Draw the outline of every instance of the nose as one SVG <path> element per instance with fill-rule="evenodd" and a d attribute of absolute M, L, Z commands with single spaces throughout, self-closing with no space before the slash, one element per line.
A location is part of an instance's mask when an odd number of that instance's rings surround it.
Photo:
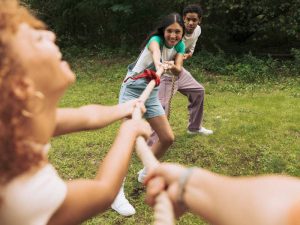
<path fill-rule="evenodd" d="M 44 38 L 45 38 L 51 41 L 55 42 L 56 38 L 56 36 L 53 32 L 49 31 L 44 31 L 43 34 Z"/>
<path fill-rule="evenodd" d="M 175 38 L 176 37 L 176 33 L 175 32 L 171 32 L 170 36 L 171 38 Z"/>

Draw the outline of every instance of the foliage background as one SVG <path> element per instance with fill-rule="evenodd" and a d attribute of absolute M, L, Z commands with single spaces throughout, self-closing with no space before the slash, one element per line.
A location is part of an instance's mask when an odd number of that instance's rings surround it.
<path fill-rule="evenodd" d="M 188 4 L 193 3 L 197 3 L 201 4 L 204 10 L 204 16 L 202 28 L 204 34 L 198 47 L 210 51 L 218 52 L 223 51 L 231 53 L 248 53 L 251 48 L 252 52 L 259 54 L 271 53 L 275 55 L 285 56 L 290 54 L 290 49 L 300 47 L 300 1 L 294 0 L 217 0 L 196 1 L 190 0 L 75 0 L 23 0 L 23 2 L 31 7 L 37 14 L 41 18 L 58 34 L 59 40 L 61 46 L 68 46 L 78 43 L 83 46 L 94 47 L 120 47 L 127 50 L 140 45 L 147 35 L 154 27 L 158 20 L 163 16 L 173 11 L 180 12 Z"/>

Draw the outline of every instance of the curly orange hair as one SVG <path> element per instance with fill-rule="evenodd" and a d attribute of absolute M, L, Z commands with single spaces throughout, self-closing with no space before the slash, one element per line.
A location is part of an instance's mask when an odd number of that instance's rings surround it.
<path fill-rule="evenodd" d="M 26 74 L 16 54 L 12 51 L 11 41 L 17 31 L 20 24 L 25 22 L 34 27 L 39 28 L 44 28 L 44 24 L 29 13 L 29 11 L 24 7 L 20 6 L 17 0 L 0 0 L 0 86 L 0 169 L 0 186 L 8 182 L 13 178 L 41 164 L 45 159 L 41 151 L 34 149 L 25 142 L 29 137 L 24 130 L 24 123 L 26 119 L 21 113 L 31 95 L 29 88 L 24 79 L 26 78 Z M 24 90 L 23 96 L 16 95 L 13 89 L 15 83 Z"/>

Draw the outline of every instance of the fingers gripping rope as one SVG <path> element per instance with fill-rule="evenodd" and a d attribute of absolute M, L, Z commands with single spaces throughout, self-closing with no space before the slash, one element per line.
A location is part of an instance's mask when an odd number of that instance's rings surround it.
<path fill-rule="evenodd" d="M 162 192 L 156 199 L 156 204 L 154 208 L 155 212 L 155 220 L 154 225 L 174 225 L 174 217 L 173 208 L 170 200 L 168 197 L 166 192 Z M 160 163 L 157 160 L 143 137 L 139 136 L 136 141 L 136 151 L 138 156 L 141 160 L 146 168 L 149 169 L 153 168 Z M 151 92 L 156 85 L 156 81 L 152 79 L 147 86 L 139 98 L 143 102 L 145 102 L 149 96 Z M 142 119 L 142 114 L 140 108 L 136 107 L 132 115 L 132 119 L 137 120 Z M 157 78 L 163 73 L 163 69 L 157 70 Z"/>
<path fill-rule="evenodd" d="M 157 75 L 155 71 L 147 69 L 145 70 L 144 71 L 144 72 L 140 74 L 135 76 L 131 76 L 125 79 L 124 82 L 125 83 L 128 79 L 137 80 L 142 78 L 146 78 L 148 81 L 149 83 L 152 80 L 156 81 L 155 82 L 155 86 L 159 86 L 160 82 L 160 76 Z"/>

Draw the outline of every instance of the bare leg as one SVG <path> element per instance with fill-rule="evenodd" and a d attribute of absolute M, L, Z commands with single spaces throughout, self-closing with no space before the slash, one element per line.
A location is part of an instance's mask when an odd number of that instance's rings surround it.
<path fill-rule="evenodd" d="M 152 128 L 156 133 L 158 137 L 159 140 L 152 146 L 152 150 L 154 154 L 158 159 L 161 158 L 174 141 L 174 135 L 169 123 L 166 117 L 166 115 L 161 115 L 163 116 L 159 116 L 149 119 L 148 120 Z"/>

